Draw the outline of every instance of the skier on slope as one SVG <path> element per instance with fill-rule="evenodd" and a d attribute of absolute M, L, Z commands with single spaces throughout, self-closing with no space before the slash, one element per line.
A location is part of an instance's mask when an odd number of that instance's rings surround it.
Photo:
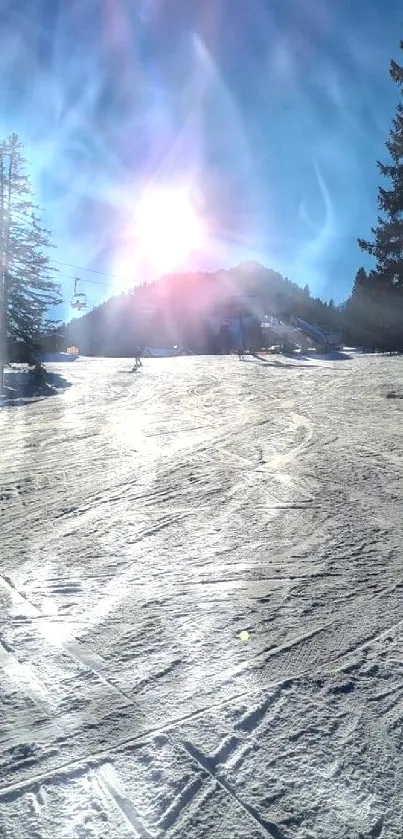
<path fill-rule="evenodd" d="M 142 366 L 141 355 L 141 351 L 140 347 L 136 347 L 135 352 L 135 363 L 132 369 L 132 372 L 135 372 L 138 368 Z"/>

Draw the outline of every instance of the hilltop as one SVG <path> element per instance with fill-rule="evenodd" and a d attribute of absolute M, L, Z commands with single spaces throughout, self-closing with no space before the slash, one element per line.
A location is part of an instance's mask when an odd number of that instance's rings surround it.
<path fill-rule="evenodd" d="M 169 274 L 150 284 L 142 285 L 107 300 L 82 317 L 74 319 L 62 329 L 69 344 L 78 346 L 83 355 L 132 356 L 134 344 L 145 345 L 182 345 L 197 353 L 219 352 L 223 350 L 220 328 L 229 319 L 241 316 L 255 322 L 255 331 L 266 313 L 288 321 L 293 315 L 315 322 L 328 331 L 338 328 L 341 312 L 331 303 L 326 303 L 312 297 L 308 287 L 302 288 L 275 271 L 254 262 L 244 262 L 231 269 L 212 272 L 182 273 Z"/>

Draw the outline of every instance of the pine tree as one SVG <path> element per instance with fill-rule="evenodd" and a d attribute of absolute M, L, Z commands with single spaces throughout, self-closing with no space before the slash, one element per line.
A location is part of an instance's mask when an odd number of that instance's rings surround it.
<path fill-rule="evenodd" d="M 51 247 L 50 234 L 41 224 L 29 177 L 26 173 L 26 162 L 23 156 L 21 144 L 17 135 L 13 134 L 0 144 L 0 238 L 5 304 L 6 338 L 8 346 L 17 342 L 23 342 L 32 354 L 41 333 L 46 326 L 50 328 L 56 324 L 47 317 L 49 308 L 62 302 L 58 286 L 54 280 L 55 270 L 51 266 L 46 250 Z"/>
<path fill-rule="evenodd" d="M 378 194 L 378 206 L 381 213 L 376 227 L 372 228 L 373 242 L 358 239 L 359 246 L 375 258 L 376 266 L 372 276 L 380 291 L 383 289 L 387 291 L 396 287 L 403 287 L 403 105 L 401 100 L 397 105 L 396 114 L 392 122 L 392 127 L 386 145 L 390 158 L 388 163 L 377 162 L 381 175 L 390 181 L 390 188 L 379 187 Z M 392 59 L 390 66 L 390 75 L 398 87 L 403 98 L 403 68 Z M 403 51 L 403 40 L 399 46 Z"/>
<path fill-rule="evenodd" d="M 366 271 L 362 266 L 357 271 L 355 277 L 352 293 L 353 297 L 365 290 L 369 290 L 371 282 Z"/>

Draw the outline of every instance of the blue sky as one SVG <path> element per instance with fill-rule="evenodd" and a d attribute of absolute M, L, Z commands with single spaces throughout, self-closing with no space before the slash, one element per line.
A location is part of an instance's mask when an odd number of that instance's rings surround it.
<path fill-rule="evenodd" d="M 258 259 L 319 295 L 340 301 L 349 293 L 356 269 L 366 260 L 356 246 L 357 236 L 367 235 L 376 218 L 377 159 L 385 157 L 384 144 L 399 93 L 387 74 L 390 57 L 399 58 L 399 41 L 403 34 L 402 5 L 394 0 L 309 0 L 158 0 L 3 0 L 0 4 L 0 134 L 17 131 L 25 146 L 39 202 L 58 249 L 54 256 L 61 262 L 80 266 L 80 272 L 60 264 L 61 281 L 69 298 L 74 274 L 81 277 L 91 304 L 148 277 L 135 264 L 134 244 L 127 239 L 128 219 L 146 187 L 186 185 L 206 232 L 203 249 L 186 257 L 185 268 L 231 267 L 242 259 Z M 91 273 L 84 268 L 104 271 L 108 276 Z"/>

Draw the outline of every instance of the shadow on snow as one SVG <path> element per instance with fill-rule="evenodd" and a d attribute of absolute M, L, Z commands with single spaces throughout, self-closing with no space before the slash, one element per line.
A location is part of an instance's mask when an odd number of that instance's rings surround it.
<path fill-rule="evenodd" d="M 253 358 L 266 365 L 279 368 L 290 368 L 299 369 L 303 368 L 307 369 L 311 367 L 320 365 L 315 365 L 315 361 L 321 362 L 326 361 L 336 361 L 351 360 L 350 356 L 340 351 L 325 353 L 300 353 L 297 355 L 285 353 L 281 354 L 281 358 L 290 360 L 292 358 L 293 363 L 288 363 L 279 359 L 276 355 L 265 356 L 255 353 L 251 354 Z M 308 365 L 304 362 L 310 362 Z"/>
<path fill-rule="evenodd" d="M 72 383 L 68 382 L 61 374 L 47 371 L 41 378 L 36 377 L 34 373 L 27 370 L 21 371 L 7 370 L 4 375 L 4 395 L 0 399 L 0 407 L 19 406 L 39 400 L 49 396 L 53 396 L 70 387 Z"/>

